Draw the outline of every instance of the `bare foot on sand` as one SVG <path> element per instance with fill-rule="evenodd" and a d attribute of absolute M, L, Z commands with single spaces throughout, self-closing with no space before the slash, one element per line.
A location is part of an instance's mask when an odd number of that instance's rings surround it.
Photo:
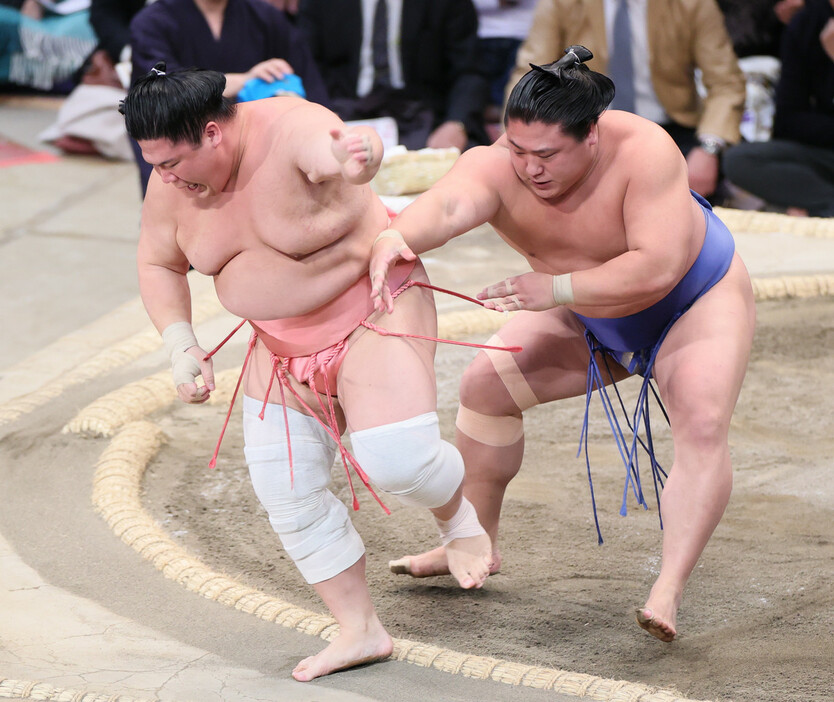
<path fill-rule="evenodd" d="M 666 620 L 655 613 L 651 608 L 643 607 L 635 610 L 636 618 L 638 625 L 660 640 L 666 642 L 672 642 L 676 636 L 676 630 L 674 624 L 674 618 L 670 621 Z"/>
<path fill-rule="evenodd" d="M 441 546 L 417 556 L 408 556 L 389 562 L 389 569 L 396 574 L 405 574 L 417 578 L 438 576 L 451 574 L 445 547 Z M 491 563 L 489 567 L 489 576 L 499 572 L 502 560 L 499 550 L 496 548 L 492 550 Z"/>
<path fill-rule="evenodd" d="M 344 631 L 322 651 L 299 662 L 292 672 L 292 676 L 299 681 L 305 682 L 347 668 L 387 658 L 393 652 L 393 641 L 380 623 L 378 628 L 371 632 L 356 632 Z"/>
<path fill-rule="evenodd" d="M 486 533 L 480 535 L 455 539 L 446 544 L 446 554 L 451 574 L 455 577 L 462 588 L 469 589 L 482 587 L 490 573 L 492 557 L 491 540 Z"/>

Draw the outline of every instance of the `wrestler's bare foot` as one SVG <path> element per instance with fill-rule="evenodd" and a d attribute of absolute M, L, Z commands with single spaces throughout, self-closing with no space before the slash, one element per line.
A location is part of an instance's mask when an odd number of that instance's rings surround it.
<path fill-rule="evenodd" d="M 674 640 L 677 634 L 676 629 L 676 616 L 680 600 L 680 595 L 656 593 L 654 587 L 645 606 L 634 611 L 638 625 L 660 640 L 666 642 L 670 642 Z"/>
<path fill-rule="evenodd" d="M 305 682 L 347 668 L 387 658 L 393 652 L 393 640 L 377 620 L 374 630 L 361 632 L 343 631 L 322 651 L 299 662 L 292 672 L 292 676 L 299 681 Z"/>
<path fill-rule="evenodd" d="M 389 569 L 396 574 L 406 574 L 417 578 L 430 577 L 451 574 L 445 548 L 441 546 L 417 556 L 408 556 L 389 562 Z M 498 548 L 493 548 L 492 553 L 489 574 L 493 575 L 499 572 L 502 559 Z"/>
<path fill-rule="evenodd" d="M 491 540 L 486 533 L 477 536 L 465 537 L 454 539 L 445 545 L 449 569 L 452 575 L 457 579 L 460 586 L 465 589 L 481 588 L 489 575 L 492 558 Z"/>

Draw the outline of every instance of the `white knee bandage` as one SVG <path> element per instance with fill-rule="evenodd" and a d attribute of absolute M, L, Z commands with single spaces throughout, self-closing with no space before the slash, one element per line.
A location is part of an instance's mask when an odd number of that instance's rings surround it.
<path fill-rule="evenodd" d="M 370 479 L 380 490 L 397 496 L 403 504 L 433 508 L 443 506 L 450 500 L 462 482 L 464 471 L 463 460 L 455 447 L 440 438 L 439 424 L 436 412 L 431 412 L 403 421 L 352 433 L 350 437 L 354 455 Z"/>
<path fill-rule="evenodd" d="M 291 482 L 283 409 L 279 405 L 268 404 L 263 421 L 258 417 L 263 403 L 244 396 L 244 420 L 245 454 L 253 487 L 286 551 L 308 583 L 317 583 L 335 576 L 357 562 L 364 552 L 364 545 L 350 520 L 347 507 L 327 489 L 331 479 L 331 469 L 336 453 L 336 445 L 314 418 L 288 408 L 287 413 L 293 459 L 293 478 Z"/>
<path fill-rule="evenodd" d="M 475 510 L 472 504 L 464 497 L 462 497 L 461 504 L 455 515 L 451 519 L 444 521 L 436 519 L 440 533 L 441 539 L 444 546 L 456 539 L 478 536 L 486 533 L 479 521 Z"/>

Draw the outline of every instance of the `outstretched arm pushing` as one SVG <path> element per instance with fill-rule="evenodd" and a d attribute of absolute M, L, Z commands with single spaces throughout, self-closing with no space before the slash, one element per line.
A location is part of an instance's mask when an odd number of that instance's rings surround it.
<path fill-rule="evenodd" d="M 463 154 L 448 173 L 401 212 L 392 223 L 392 227 L 382 232 L 375 241 L 370 266 L 372 286 L 371 296 L 377 310 L 386 309 L 390 314 L 393 305 L 387 285 L 387 276 L 390 268 L 398 259 L 413 260 L 417 254 L 440 247 L 448 241 L 488 221 L 498 210 L 500 203 L 499 191 L 488 182 L 489 173 L 495 170 L 490 164 L 494 156 L 490 147 L 477 147 Z"/>

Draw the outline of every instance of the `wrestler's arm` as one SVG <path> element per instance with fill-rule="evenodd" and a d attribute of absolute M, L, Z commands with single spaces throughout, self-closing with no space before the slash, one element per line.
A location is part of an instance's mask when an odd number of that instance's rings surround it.
<path fill-rule="evenodd" d="M 501 202 L 497 185 L 493 178 L 496 171 L 502 165 L 497 157 L 498 146 L 472 148 L 459 157 L 451 169 L 428 190 L 420 195 L 393 220 L 391 227 L 400 233 L 411 250 L 417 254 L 437 248 L 454 238 L 490 220 L 498 210 Z"/>
<path fill-rule="evenodd" d="M 312 183 L 320 183 L 330 180 L 343 180 L 349 183 L 359 185 L 368 183 L 378 171 L 382 159 L 384 148 L 378 133 L 370 126 L 348 126 L 333 113 L 322 106 L 311 103 L 305 103 L 286 116 L 293 122 L 291 129 L 296 165 Z"/>
<path fill-rule="evenodd" d="M 394 306 L 386 283 L 388 270 L 399 259 L 413 260 L 419 254 L 439 247 L 448 241 L 490 220 L 497 212 L 501 203 L 498 185 L 494 180 L 502 165 L 500 156 L 495 150 L 503 147 L 494 145 L 489 147 L 475 147 L 461 155 L 449 172 L 402 211 L 392 222 L 390 228 L 383 231 L 374 242 L 370 267 L 372 286 L 371 296 L 378 310 L 384 308 L 391 312 Z"/>
<path fill-rule="evenodd" d="M 176 242 L 176 224 L 173 218 L 166 210 L 162 188 L 154 188 L 153 182 L 149 188 L 149 196 L 143 203 L 137 261 L 140 294 L 150 319 L 160 333 L 173 322 L 191 320 L 191 297 L 186 275 L 190 265 Z"/>
<path fill-rule="evenodd" d="M 693 226 L 693 212 L 686 165 L 677 147 L 665 136 L 647 133 L 622 150 L 638 145 L 636 152 L 620 160 L 632 164 L 623 202 L 623 215 L 628 251 L 596 266 L 555 276 L 539 272 L 532 272 L 509 278 L 486 288 L 478 296 L 488 308 L 502 310 L 543 310 L 566 304 L 592 317 L 594 308 L 605 310 L 606 316 L 614 316 L 611 308 L 630 309 L 648 307 L 664 297 L 684 275 L 688 264 Z M 652 163 L 652 168 L 644 168 L 644 163 Z"/>
<path fill-rule="evenodd" d="M 191 297 L 187 277 L 189 263 L 176 241 L 176 224 L 166 204 L 167 191 L 161 191 L 161 184 L 151 184 L 143 206 L 140 236 L 137 254 L 137 264 L 140 295 L 151 321 L 163 337 L 167 351 L 171 359 L 175 383 L 179 397 L 186 403 L 203 403 L 214 388 L 213 366 L 211 359 L 205 360 L 206 352 L 199 346 L 191 328 Z M 201 374 L 206 386 L 198 387 L 195 380 Z"/>
<path fill-rule="evenodd" d="M 691 249 L 690 242 L 693 231 L 693 207 L 686 165 L 676 147 L 664 139 L 645 139 L 642 145 L 645 161 L 635 160 L 623 201 L 623 216 L 626 235 L 627 251 L 595 267 L 570 273 L 575 306 L 587 307 L 634 306 L 647 307 L 663 298 L 676 285 L 686 272 Z M 652 163 L 652 168 L 644 168 L 642 163 Z"/>

